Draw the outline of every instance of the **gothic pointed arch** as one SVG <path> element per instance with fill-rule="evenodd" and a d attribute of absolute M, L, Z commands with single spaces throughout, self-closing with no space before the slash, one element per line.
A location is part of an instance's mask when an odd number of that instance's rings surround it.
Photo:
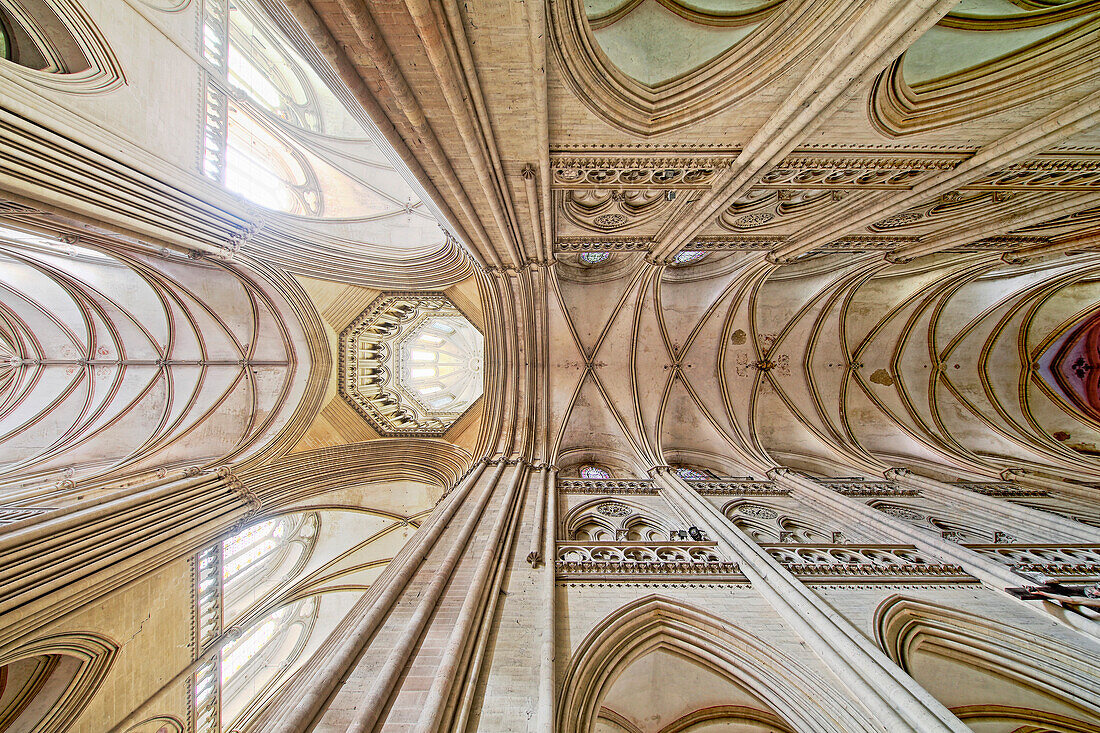
<path fill-rule="evenodd" d="M 587 541 L 612 541 L 616 539 L 630 541 L 657 541 L 669 538 L 672 527 L 667 521 L 655 515 L 652 509 L 620 497 L 600 497 L 579 504 L 566 515 L 563 525 L 565 532 L 563 536 L 574 540 Z"/>
<path fill-rule="evenodd" d="M 1034 8 L 1011 7 L 1011 11 L 978 14 L 951 12 L 878 76 L 871 94 L 870 119 L 876 128 L 890 137 L 910 135 L 976 119 L 1096 81 L 1100 48 L 1095 39 L 1100 25 L 1100 3 L 1084 0 Z"/>
<path fill-rule="evenodd" d="M 53 90 L 80 93 L 99 93 L 111 91 L 127 83 L 121 65 L 106 38 L 80 4 L 74 0 L 1 0 L 0 5 L 0 35 L 4 41 L 0 49 L 0 75 Z"/>
<path fill-rule="evenodd" d="M 714 114 L 759 89 L 788 69 L 800 56 L 798 49 L 814 42 L 820 30 L 798 13 L 778 12 L 786 0 L 767 0 L 741 4 L 743 9 L 727 12 L 703 12 L 699 4 L 670 0 L 657 0 L 599 3 L 605 10 L 590 16 L 588 3 L 577 0 L 559 0 L 549 3 L 549 24 L 553 41 L 550 45 L 557 53 L 568 83 L 596 115 L 624 130 L 647 136 L 674 130 Z M 612 32 L 645 14 L 661 29 L 633 32 L 623 53 L 614 44 L 601 42 L 595 34 Z M 636 44 L 646 37 L 660 36 L 674 46 L 656 55 Z M 705 42 L 694 34 L 668 33 L 672 27 L 701 27 Z"/>
<path fill-rule="evenodd" d="M 599 714 L 601 698 L 609 687 L 633 662 L 658 649 L 672 650 L 740 685 L 762 702 L 789 727 L 802 731 L 873 731 L 876 727 L 821 678 L 769 644 L 742 629 L 708 613 L 663 596 L 649 595 L 622 607 L 594 627 L 577 648 L 564 678 L 558 712 L 559 731 L 591 731 Z"/>
<path fill-rule="evenodd" d="M 116 644 L 104 637 L 90 633 L 74 633 L 44 638 L 21 645 L 15 650 L 0 657 L 0 721 L 0 731 L 33 731 L 37 733 L 57 733 L 68 730 L 93 697 L 107 676 L 119 650 Z"/>
<path fill-rule="evenodd" d="M 1095 730 L 1100 720 L 1100 694 L 1088 672 L 1095 664 L 1085 651 L 1043 636 L 1032 629 L 1026 631 L 995 621 L 927 601 L 895 595 L 880 605 L 875 614 L 874 629 L 876 640 L 890 658 L 953 711 L 960 709 L 974 721 L 984 715 L 1042 723 L 1044 717 L 1064 717 L 1076 723 L 1086 722 L 1087 728 L 1050 728 L 1054 730 Z M 933 683 L 935 674 L 953 680 L 948 693 Z M 942 699 L 960 690 L 969 695 L 967 705 L 960 705 L 964 698 Z M 946 672 L 961 668 L 971 675 L 969 678 Z M 979 674 L 985 684 L 975 684 Z"/>

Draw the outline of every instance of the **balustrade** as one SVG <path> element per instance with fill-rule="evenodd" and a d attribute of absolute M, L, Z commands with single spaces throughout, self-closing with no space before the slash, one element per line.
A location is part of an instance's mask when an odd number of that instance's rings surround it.
<path fill-rule="evenodd" d="M 1035 545 L 1013 544 L 967 544 L 967 548 L 995 559 L 1018 572 L 1036 572 L 1065 579 L 1091 580 L 1100 578 L 1100 546 L 1090 545 Z"/>
<path fill-rule="evenodd" d="M 593 542 L 567 542 L 558 544 L 556 566 L 559 574 L 569 576 L 620 574 L 625 575 L 722 575 L 739 574 L 738 564 L 722 559 L 714 542 L 671 543 Z"/>
<path fill-rule="evenodd" d="M 869 576 L 886 579 L 892 578 L 922 576 L 936 578 L 965 576 L 962 568 L 956 565 L 935 562 L 913 546 L 881 545 L 766 544 L 761 546 L 775 559 L 796 576 L 807 578 L 831 577 L 844 578 Z"/>

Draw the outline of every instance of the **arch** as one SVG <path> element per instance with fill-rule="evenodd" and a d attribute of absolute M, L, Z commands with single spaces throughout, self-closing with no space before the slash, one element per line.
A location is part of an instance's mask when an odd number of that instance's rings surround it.
<path fill-rule="evenodd" d="M 58 91 L 89 93 L 108 92 L 127 83 L 121 65 L 106 39 L 81 5 L 74 0 L 38 0 L 26 1 L 0 0 L 0 18 L 6 38 L 4 58 L 0 59 L 0 75 L 28 82 Z"/>
<path fill-rule="evenodd" d="M 971 15 L 951 12 L 876 78 L 870 97 L 870 118 L 874 127 L 891 138 L 920 133 L 976 119 L 1096 81 L 1098 45 L 1094 42 L 1100 23 L 1096 2 L 1085 1 L 1004 15 Z M 986 42 L 987 48 L 998 48 L 997 37 L 1017 38 L 1022 29 L 1039 29 L 1046 25 L 1052 30 L 1037 40 L 1025 32 L 1027 40 L 993 58 L 986 58 L 971 48 L 972 65 L 942 73 L 931 73 L 906 79 L 906 59 L 924 47 L 928 56 L 952 58 L 951 47 L 971 35 Z"/>
<path fill-rule="evenodd" d="M 179 720 L 172 716 L 158 716 L 139 722 L 127 730 L 126 733 L 184 733 L 185 727 Z"/>
<path fill-rule="evenodd" d="M 59 733 L 68 729 L 76 720 L 104 681 L 118 652 L 118 646 L 104 637 L 89 633 L 48 637 L 31 642 L 0 658 L 0 671 L 5 682 L 5 689 L 0 691 L 0 730 L 33 730 L 37 733 Z"/>
<path fill-rule="evenodd" d="M 796 13 L 775 12 L 785 0 L 763 0 L 755 9 L 736 18 L 722 18 L 717 25 L 743 24 L 730 38 L 729 46 L 695 68 L 653 85 L 644 82 L 624 72 L 608 55 L 595 35 L 582 0 L 562 0 L 548 4 L 548 24 L 552 39 L 550 47 L 555 51 L 567 83 L 592 112 L 616 127 L 645 136 L 650 136 L 673 130 L 717 113 L 764 86 L 799 60 L 798 49 L 809 48 L 816 43 L 824 29 Z M 675 7 L 681 17 L 699 13 L 688 9 L 689 3 L 661 2 L 666 7 Z M 624 2 L 619 6 L 629 12 L 638 2 Z M 609 18 L 594 19 L 597 25 L 606 24 Z"/>
<path fill-rule="evenodd" d="M 909 674 L 913 674 L 912 658 L 919 649 L 944 657 L 1056 700 L 1100 722 L 1100 693 L 1095 686 L 1096 659 L 1065 644 L 1058 644 L 1030 630 L 1025 632 L 1004 624 L 926 601 L 895 595 L 883 602 L 875 612 L 874 631 L 877 642 L 890 658 Z"/>
<path fill-rule="evenodd" d="M 672 527 L 668 522 L 654 515 L 652 509 L 619 497 L 600 497 L 582 503 L 573 508 L 566 516 L 563 523 L 564 537 L 581 541 L 657 541 L 669 538 Z M 598 536 L 606 532 L 610 536 L 606 538 Z M 578 538 L 577 534 L 585 534 L 584 538 Z"/>
<path fill-rule="evenodd" d="M 594 627 L 577 648 L 563 681 L 558 718 L 560 732 L 591 732 L 599 713 L 600 700 L 616 678 L 633 662 L 652 651 L 663 648 L 685 656 L 741 686 L 767 704 L 789 727 L 802 731 L 876 731 L 875 725 L 823 680 L 791 658 L 747 632 L 705 612 L 665 597 L 652 594 L 622 607 Z"/>
<path fill-rule="evenodd" d="M 722 507 L 722 513 L 736 526 L 759 542 L 775 542 L 784 541 L 784 533 L 793 533 L 795 542 L 812 543 L 832 543 L 833 533 L 819 526 L 816 522 L 801 516 L 790 514 L 789 508 L 741 498 L 734 498 Z"/>

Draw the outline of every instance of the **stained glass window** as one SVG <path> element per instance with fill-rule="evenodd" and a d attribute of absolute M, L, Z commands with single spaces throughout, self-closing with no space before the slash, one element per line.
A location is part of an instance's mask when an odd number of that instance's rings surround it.
<path fill-rule="evenodd" d="M 590 265 L 596 265 L 604 262 L 610 258 L 610 253 L 606 252 L 585 252 L 580 254 L 579 259 L 584 263 Z"/>
<path fill-rule="evenodd" d="M 283 607 L 274 612 L 260 624 L 252 628 L 236 641 L 228 645 L 223 649 L 221 670 L 222 684 L 231 678 L 270 641 L 274 638 L 288 612 L 287 607 Z"/>
<path fill-rule="evenodd" d="M 708 474 L 694 469 L 683 467 L 678 467 L 673 469 L 674 473 L 685 480 L 692 481 L 705 481 L 711 478 Z"/>
<path fill-rule="evenodd" d="M 707 252 L 692 250 L 685 250 L 678 253 L 672 258 L 671 263 L 674 266 L 682 266 L 697 262 L 706 256 Z"/>
<path fill-rule="evenodd" d="M 585 465 L 580 470 L 580 475 L 582 479 L 601 480 L 611 479 L 611 473 L 604 468 L 593 465 Z"/>
<path fill-rule="evenodd" d="M 2 11 L 0 11 L 0 59 L 11 60 L 11 51 L 12 51 L 2 15 Z"/>

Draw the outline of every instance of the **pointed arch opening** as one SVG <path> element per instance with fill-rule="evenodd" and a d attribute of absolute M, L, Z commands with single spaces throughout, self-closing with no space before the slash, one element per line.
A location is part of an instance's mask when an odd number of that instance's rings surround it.
<path fill-rule="evenodd" d="M 757 719 L 775 720 L 779 730 L 818 731 L 871 731 L 875 726 L 838 694 L 835 688 L 791 658 L 755 636 L 712 615 L 668 598 L 655 595 L 639 599 L 621 608 L 597 625 L 578 647 L 564 678 L 557 719 L 560 732 L 583 732 L 614 729 L 599 721 L 614 718 L 600 709 L 619 679 L 630 680 L 632 666 L 656 653 L 664 656 L 650 658 L 646 664 L 664 659 L 688 662 L 699 674 L 714 675 L 743 697 L 734 707 L 751 707 Z"/>
<path fill-rule="evenodd" d="M 0 659 L 0 731 L 33 731 L 37 733 L 59 733 L 70 728 L 90 701 L 106 677 L 117 654 L 118 646 L 103 637 L 92 634 L 72 634 L 41 639 L 22 646 L 16 651 Z"/>
<path fill-rule="evenodd" d="M 1076 647 L 1047 638 L 1031 629 L 1027 631 L 923 600 L 894 596 L 881 605 L 875 615 L 875 638 L 892 660 L 967 724 L 980 730 L 1051 731 L 1058 733 L 1100 733 L 1100 696 L 1095 683 L 1096 658 Z"/>

